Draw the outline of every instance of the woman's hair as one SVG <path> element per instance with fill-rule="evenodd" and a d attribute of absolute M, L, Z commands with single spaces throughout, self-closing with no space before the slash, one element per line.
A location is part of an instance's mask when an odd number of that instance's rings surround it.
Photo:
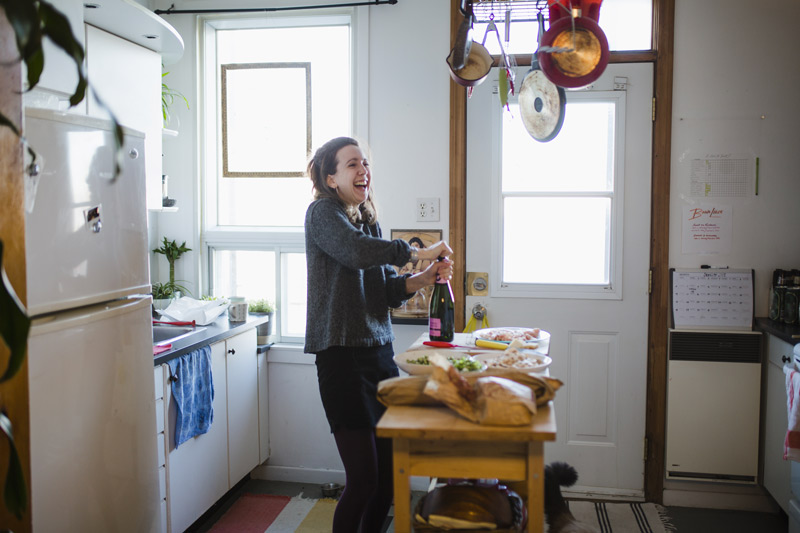
<path fill-rule="evenodd" d="M 314 199 L 331 198 L 339 202 L 346 210 L 351 221 L 355 223 L 364 222 L 371 225 L 377 221 L 377 209 L 373 200 L 372 178 L 370 180 L 367 199 L 356 209 L 352 209 L 340 199 L 335 188 L 330 187 L 327 182 L 328 175 L 336 174 L 338 164 L 337 153 L 343 148 L 350 145 L 360 147 L 358 141 L 349 137 L 337 137 L 327 142 L 318 149 L 313 157 L 309 162 L 307 168 L 307 173 L 312 182 Z"/>

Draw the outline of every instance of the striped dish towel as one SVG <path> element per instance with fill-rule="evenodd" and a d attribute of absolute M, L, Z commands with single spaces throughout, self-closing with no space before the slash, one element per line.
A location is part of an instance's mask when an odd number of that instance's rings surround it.
<path fill-rule="evenodd" d="M 784 459 L 800 462 L 800 373 L 788 365 L 783 367 L 786 377 L 788 427 L 784 444 Z"/>

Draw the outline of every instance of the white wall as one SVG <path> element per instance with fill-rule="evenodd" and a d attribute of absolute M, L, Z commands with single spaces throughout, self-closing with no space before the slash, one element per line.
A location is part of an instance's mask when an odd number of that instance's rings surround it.
<path fill-rule="evenodd" d="M 800 228 L 800 211 L 797 207 L 800 196 L 800 135 L 797 128 L 800 117 L 800 101 L 796 96 L 800 81 L 800 63 L 796 55 L 796 29 L 793 22 L 800 14 L 800 3 L 794 0 L 780 0 L 756 10 L 754 3 L 743 0 L 677 0 L 675 18 L 673 122 L 671 169 L 670 230 L 670 267 L 698 267 L 702 264 L 727 265 L 733 268 L 754 268 L 756 284 L 755 307 L 756 316 L 765 316 L 772 271 L 776 268 L 800 268 L 800 249 L 796 235 Z M 682 252 L 683 206 L 703 204 L 709 202 L 688 196 L 690 177 L 689 161 L 699 153 L 717 153 L 743 152 L 760 158 L 759 194 L 733 198 L 712 198 L 715 204 L 730 206 L 733 210 L 732 243 L 729 253 L 708 255 Z"/>

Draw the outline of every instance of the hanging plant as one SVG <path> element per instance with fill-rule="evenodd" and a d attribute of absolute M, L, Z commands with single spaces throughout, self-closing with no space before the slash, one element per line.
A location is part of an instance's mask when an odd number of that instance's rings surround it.
<path fill-rule="evenodd" d="M 172 115 L 170 112 L 170 108 L 173 104 L 176 98 L 182 99 L 186 105 L 187 109 L 190 109 L 188 100 L 181 92 L 171 88 L 163 81 L 163 78 L 169 74 L 169 72 L 162 72 L 162 86 L 161 98 L 162 106 L 163 126 L 166 127 L 172 122 Z"/>

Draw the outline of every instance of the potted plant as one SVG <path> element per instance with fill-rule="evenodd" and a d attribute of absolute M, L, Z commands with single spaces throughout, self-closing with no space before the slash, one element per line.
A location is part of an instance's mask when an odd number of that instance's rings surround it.
<path fill-rule="evenodd" d="M 151 285 L 153 304 L 154 311 L 165 309 L 175 299 L 182 293 L 189 293 L 189 291 L 183 286 L 177 283 L 170 282 L 162 283 L 158 282 Z"/>
<path fill-rule="evenodd" d="M 162 72 L 162 89 L 161 99 L 162 105 L 163 127 L 166 128 L 172 125 L 172 129 L 176 130 L 178 126 L 177 116 L 175 116 L 170 113 L 170 109 L 176 98 L 182 99 L 185 103 L 188 109 L 190 109 L 188 100 L 181 92 L 171 88 L 163 81 L 163 78 L 169 74 L 169 72 Z"/>
<path fill-rule="evenodd" d="M 255 315 L 267 315 L 267 322 L 264 323 L 257 326 L 258 344 L 266 344 L 268 341 L 268 337 L 273 334 L 274 328 L 274 305 L 267 299 L 257 299 L 248 301 L 248 313 Z"/>
<path fill-rule="evenodd" d="M 170 241 L 164 236 L 162 247 L 153 250 L 153 252 L 165 255 L 169 264 L 169 282 L 165 286 L 171 289 L 171 296 L 175 297 L 179 297 L 181 291 L 186 292 L 190 292 L 184 287 L 176 284 L 175 279 L 175 262 L 185 253 L 192 250 L 186 246 L 185 240 L 179 247 L 174 240 Z"/>

